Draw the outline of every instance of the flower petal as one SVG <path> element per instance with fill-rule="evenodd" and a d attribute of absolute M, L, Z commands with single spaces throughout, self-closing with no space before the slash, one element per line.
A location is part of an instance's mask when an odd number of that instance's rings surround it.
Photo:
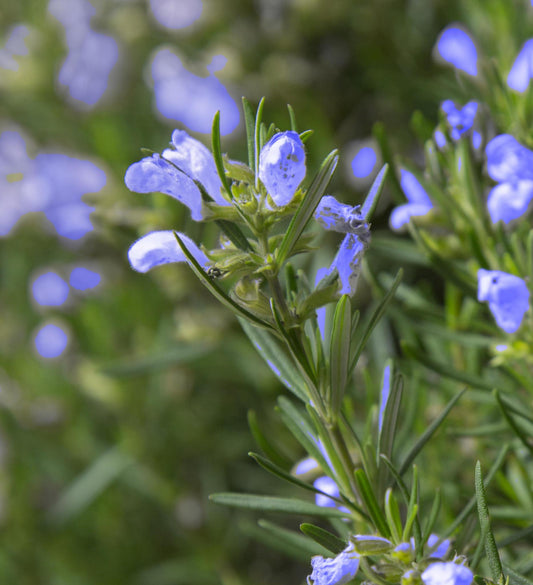
<path fill-rule="evenodd" d="M 529 86 L 530 81 L 533 76 L 533 38 L 524 43 L 511 69 L 507 78 L 507 83 L 510 88 L 521 93 L 525 92 Z"/>
<path fill-rule="evenodd" d="M 530 294 L 525 281 L 517 276 L 500 271 L 493 271 L 481 269 L 478 272 L 478 300 L 487 302 L 498 326 L 507 333 L 513 333 L 518 330 L 525 314 L 529 308 L 529 300 Z"/>
<path fill-rule="evenodd" d="M 319 224 L 326 229 L 344 233 L 350 233 L 359 235 L 364 239 L 369 236 L 369 227 L 361 213 L 359 205 L 353 207 L 339 202 L 332 196 L 323 196 L 315 211 L 314 215 Z"/>
<path fill-rule="evenodd" d="M 125 175 L 126 186 L 132 191 L 140 193 L 160 192 L 171 196 L 190 208 L 192 220 L 198 221 L 203 220 L 201 192 L 192 179 L 158 154 L 154 154 L 150 157 L 146 157 L 130 166 Z"/>
<path fill-rule="evenodd" d="M 422 573 L 421 577 L 424 585 L 470 585 L 473 580 L 473 573 L 468 567 L 451 562 L 437 562 L 432 564 Z"/>
<path fill-rule="evenodd" d="M 501 183 L 493 188 L 488 195 L 487 206 L 492 223 L 495 224 L 500 220 L 507 224 L 512 221 L 519 218 L 527 212 L 533 197 L 533 180 L 522 180 L 514 183 L 507 182 Z"/>
<path fill-rule="evenodd" d="M 441 105 L 441 108 L 446 115 L 447 121 L 452 129 L 452 138 L 457 140 L 473 126 L 478 107 L 478 103 L 474 101 L 469 101 L 462 109 L 457 108 L 453 101 L 449 100 L 445 100 Z"/>
<path fill-rule="evenodd" d="M 439 545 L 431 554 L 431 558 L 444 558 L 447 554 L 450 547 L 450 539 L 444 539 Z M 431 549 L 439 540 L 439 536 L 436 534 L 430 534 L 427 541 L 427 547 Z"/>
<path fill-rule="evenodd" d="M 507 134 L 503 134 L 492 139 L 486 146 L 487 166 L 487 170 L 490 177 L 494 180 L 500 182 L 506 182 L 515 181 L 521 179 L 533 179 L 533 152 L 521 144 L 511 135 Z"/>
<path fill-rule="evenodd" d="M 128 259 L 133 269 L 139 272 L 145 273 L 155 267 L 161 265 L 170 263 L 186 261 L 186 258 L 179 245 L 172 230 L 166 231 L 155 231 L 150 233 L 136 241 L 130 248 L 128 252 Z M 204 268 L 210 263 L 209 259 L 189 237 L 179 232 L 178 234 L 199 264 Z"/>
<path fill-rule="evenodd" d="M 355 576 L 359 567 L 359 555 L 355 552 L 353 543 L 350 543 L 345 550 L 334 558 L 325 558 L 321 556 L 314 556 L 311 561 L 312 569 L 312 573 L 307 579 L 308 585 L 343 585 L 352 580 Z"/>
<path fill-rule="evenodd" d="M 337 505 L 332 497 L 340 498 L 340 493 L 338 487 L 334 480 L 327 476 L 323 476 L 318 478 L 313 482 L 313 486 L 317 489 L 333 497 L 322 494 L 315 494 L 315 502 L 318 506 L 335 508 Z"/>
<path fill-rule="evenodd" d="M 399 230 L 410 221 L 411 217 L 424 216 L 432 209 L 432 205 L 429 206 L 420 204 L 413 204 L 409 203 L 396 207 L 392 212 L 389 221 L 392 229 Z"/>
<path fill-rule="evenodd" d="M 172 134 L 172 142 L 173 148 L 165 150 L 162 155 L 165 159 L 169 160 L 173 163 L 192 179 L 201 183 L 209 195 L 220 205 L 226 206 L 231 205 L 221 194 L 221 182 L 218 174 L 213 156 L 204 144 L 193 138 L 187 132 L 180 130 L 175 130 Z"/>
<path fill-rule="evenodd" d="M 429 196 L 414 174 L 404 169 L 401 169 L 401 176 L 400 183 L 408 201 L 414 204 L 419 204 L 431 207 L 433 206 Z"/>
<path fill-rule="evenodd" d="M 454 26 L 449 26 L 441 34 L 437 42 L 437 50 L 442 59 L 451 64 L 456 68 L 465 72 L 473 76 L 477 76 L 477 49 L 471 37 L 461 28 Z"/>
<path fill-rule="evenodd" d="M 340 286 L 339 295 L 347 294 L 351 296 L 355 294 L 358 280 L 361 269 L 361 262 L 366 246 L 356 234 L 347 234 L 343 240 L 329 271 L 331 273 L 332 270 L 337 269 L 339 274 Z"/>
<path fill-rule="evenodd" d="M 304 178 L 306 173 L 305 152 L 303 144 L 298 134 L 293 131 L 276 133 L 261 150 L 259 164 L 259 177 L 277 206 L 287 205 L 292 199 L 297 189 Z"/>

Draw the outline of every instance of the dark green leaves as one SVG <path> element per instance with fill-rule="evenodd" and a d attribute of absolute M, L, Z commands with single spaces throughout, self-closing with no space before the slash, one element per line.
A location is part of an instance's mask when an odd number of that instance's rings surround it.
<path fill-rule="evenodd" d="M 218 493 L 210 496 L 210 500 L 216 503 L 233 507 L 289 514 L 317 516 L 318 517 L 346 517 L 347 514 L 336 509 L 318 506 L 312 503 L 297 499 L 237 493 Z"/>
<path fill-rule="evenodd" d="M 494 581 L 501 585 L 505 584 L 505 577 L 497 548 L 491 526 L 489 512 L 486 500 L 485 488 L 482 475 L 480 462 L 477 461 L 475 471 L 475 485 L 477 501 L 478 514 L 481 530 L 481 538 L 485 546 L 485 551 L 488 559 L 492 577 Z"/>
<path fill-rule="evenodd" d="M 350 370 L 351 325 L 352 317 L 350 299 L 349 295 L 343 295 L 339 300 L 336 307 L 333 322 L 330 345 L 330 369 L 331 407 L 332 413 L 335 418 L 339 413 L 345 388 Z"/>

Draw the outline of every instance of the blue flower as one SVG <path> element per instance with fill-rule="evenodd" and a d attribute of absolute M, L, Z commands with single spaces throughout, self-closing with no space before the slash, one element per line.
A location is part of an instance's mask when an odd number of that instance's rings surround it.
<path fill-rule="evenodd" d="M 519 218 L 527 212 L 533 199 L 533 180 L 522 180 L 514 182 L 504 182 L 494 187 L 489 193 L 487 201 L 487 206 L 492 223 L 495 224 L 500 220 L 507 224 L 512 221 Z"/>
<path fill-rule="evenodd" d="M 458 109 L 452 100 L 446 100 L 440 105 L 446 115 L 447 121 L 451 128 L 451 135 L 452 139 L 457 140 L 472 127 L 477 111 L 478 103 L 474 101 L 468 102 L 462 109 Z"/>
<path fill-rule="evenodd" d="M 441 559 L 447 556 L 450 546 L 450 539 L 445 539 L 439 544 L 435 550 L 431 552 L 431 558 L 439 558 Z M 431 534 L 428 538 L 427 542 L 427 546 L 430 550 L 436 545 L 439 540 L 439 536 L 435 534 Z"/>
<path fill-rule="evenodd" d="M 128 259 L 133 269 L 139 272 L 145 273 L 155 267 L 161 265 L 170 263 L 186 261 L 186 258 L 177 241 L 173 231 L 170 230 L 166 231 L 154 231 L 144 236 L 132 244 L 128 252 Z M 205 269 L 210 262 L 208 258 L 192 240 L 184 234 L 178 232 L 178 234 L 198 263 Z"/>
<path fill-rule="evenodd" d="M 512 135 L 504 134 L 496 137 L 489 142 L 486 147 L 487 165 L 487 172 L 492 179 L 500 183 L 491 190 L 488 196 L 487 205 L 491 219 L 494 224 L 501 220 L 506 224 L 524 215 L 528 210 L 533 197 L 533 152 L 522 145 Z"/>
<path fill-rule="evenodd" d="M 169 195 L 190 208 L 192 220 L 199 221 L 205 218 L 201 192 L 195 181 L 200 182 L 209 195 L 220 205 L 231 205 L 221 195 L 221 184 L 212 155 L 204 145 L 191 137 L 184 131 L 175 130 L 172 135 L 172 148 L 166 149 L 162 155 L 156 154 L 144 158 L 130 166 L 126 172 L 125 177 L 126 186 L 132 191 L 140 193 L 160 192 Z"/>
<path fill-rule="evenodd" d="M 443 132 L 437 129 L 434 133 L 434 138 L 437 145 L 440 149 L 444 148 L 446 144 L 446 138 Z"/>
<path fill-rule="evenodd" d="M 366 178 L 372 173 L 377 161 L 377 156 L 375 150 L 371 147 L 366 146 L 360 149 L 354 157 L 351 164 L 353 173 L 356 178 Z"/>
<path fill-rule="evenodd" d="M 510 88 L 521 93 L 525 92 L 528 89 L 530 81 L 533 76 L 533 38 L 525 42 L 514 62 L 507 78 L 507 83 Z"/>
<path fill-rule="evenodd" d="M 340 499 L 340 492 L 336 482 L 328 476 L 323 476 L 316 479 L 313 483 L 314 487 L 324 493 L 315 495 L 315 502 L 317 506 L 336 508 L 344 512 L 349 513 L 349 510 L 345 507 L 338 504 L 333 498 Z"/>
<path fill-rule="evenodd" d="M 150 7 L 154 17 L 160 25 L 168 29 L 181 29 L 189 26 L 195 22 L 201 15 L 202 11 L 202 0 L 150 0 Z"/>
<path fill-rule="evenodd" d="M 487 165 L 487 170 L 490 177 L 494 180 L 500 182 L 509 182 L 524 179 L 533 179 L 533 152 L 519 143 L 512 135 L 504 134 L 496 137 L 489 142 L 486 147 Z"/>
<path fill-rule="evenodd" d="M 361 260 L 370 240 L 369 226 L 362 214 L 358 205 L 353 207 L 339 202 L 332 196 L 323 196 L 314 214 L 316 220 L 326 229 L 346 234 L 331 265 L 325 273 L 325 277 L 329 275 L 336 269 L 339 275 L 339 294 L 354 295 L 357 287 L 357 283 L 361 269 Z"/>
<path fill-rule="evenodd" d="M 308 585 L 343 585 L 354 579 L 359 567 L 359 555 L 355 551 L 353 543 L 350 543 L 342 552 L 334 558 L 325 558 L 321 556 L 314 556 L 311 561 L 312 571 L 311 575 L 307 577 L 307 581 Z"/>
<path fill-rule="evenodd" d="M 58 74 L 58 81 L 60 85 L 67 87 L 71 97 L 92 107 L 102 98 L 108 86 L 108 79 L 111 72 L 118 60 L 119 54 L 118 44 L 113 37 L 88 29 L 85 34 L 75 46 L 71 46 L 68 54 Z"/>
<path fill-rule="evenodd" d="M 319 224 L 325 229 L 347 234 L 355 234 L 365 239 L 369 239 L 369 228 L 367 223 L 361 213 L 360 205 L 352 206 L 338 202 L 333 196 L 324 196 L 319 203 L 314 215 Z"/>
<path fill-rule="evenodd" d="M 174 130 L 171 139 L 172 148 L 163 151 L 162 156 L 173 163 L 187 175 L 196 181 L 200 182 L 207 192 L 217 204 L 225 206 L 231 205 L 221 194 L 221 183 L 213 156 L 206 146 L 197 140 L 188 135 L 186 131 Z"/>
<path fill-rule="evenodd" d="M 462 29 L 456 26 L 448 26 L 441 34 L 437 42 L 437 50 L 442 59 L 451 64 L 456 68 L 465 72 L 470 75 L 477 76 L 477 49 L 471 37 Z"/>
<path fill-rule="evenodd" d="M 517 276 L 500 271 L 495 271 L 480 269 L 478 273 L 478 300 L 487 302 L 498 326 L 508 333 L 514 333 L 521 325 L 524 315 L 529 308 L 529 300 L 530 294 L 525 281 Z"/>
<path fill-rule="evenodd" d="M 163 48 L 158 50 L 152 62 L 151 71 L 156 106 L 160 113 L 167 118 L 181 122 L 194 132 L 211 133 L 213 116 L 220 110 L 220 130 L 222 135 L 226 135 L 234 131 L 240 120 L 240 112 L 237 104 L 221 81 L 214 74 L 223 67 L 227 59 L 221 55 L 214 56 L 212 64 L 207 67 L 210 75 L 200 76 L 194 74 L 185 68 L 179 57 L 167 48 Z M 184 16 L 184 11 L 180 10 L 180 15 Z"/>
<path fill-rule="evenodd" d="M 396 207 L 392 212 L 390 219 L 390 224 L 393 229 L 400 229 L 410 221 L 411 217 L 427 215 L 426 214 L 434 207 L 427 193 L 417 179 L 414 174 L 402 168 L 400 184 L 409 202 L 409 203 Z"/>
<path fill-rule="evenodd" d="M 263 147 L 260 153 L 259 164 L 259 177 L 276 206 L 286 206 L 293 198 L 306 173 L 306 159 L 304 147 L 298 133 L 291 131 L 276 133 Z"/>
<path fill-rule="evenodd" d="M 424 585 L 470 585 L 473 580 L 473 573 L 468 567 L 451 562 L 437 562 L 430 565 L 421 575 Z"/>

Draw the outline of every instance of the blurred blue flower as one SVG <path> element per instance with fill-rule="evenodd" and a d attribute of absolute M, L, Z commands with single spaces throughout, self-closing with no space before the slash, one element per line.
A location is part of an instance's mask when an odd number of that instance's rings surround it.
<path fill-rule="evenodd" d="M 446 144 L 446 138 L 443 132 L 437 129 L 434 133 L 434 138 L 438 148 L 444 148 Z"/>
<path fill-rule="evenodd" d="M 12 27 L 8 32 L 6 42 L 3 49 L 0 49 L 0 68 L 6 69 L 14 71 L 18 71 L 19 65 L 14 56 L 26 56 L 29 51 L 25 44 L 25 39 L 30 33 L 30 29 L 24 24 L 19 24 Z"/>
<path fill-rule="evenodd" d="M 36 173 L 47 187 L 47 200 L 43 210 L 47 218 L 53 225 L 58 234 L 69 239 L 78 240 L 94 229 L 89 217 L 94 208 L 88 205 L 82 201 L 83 195 L 98 192 L 105 186 L 107 179 L 104 171 L 90 161 L 74 158 L 63 154 L 45 153 L 39 153 L 34 160 Z"/>
<path fill-rule="evenodd" d="M 340 499 L 340 491 L 335 481 L 326 475 L 318 478 L 313 482 L 313 486 L 325 494 L 315 494 L 315 502 L 317 506 L 335 508 L 344 512 L 349 513 L 349 510 L 344 506 L 338 504 L 333 498 Z"/>
<path fill-rule="evenodd" d="M 440 105 L 446 115 L 447 121 L 451 128 L 451 136 L 453 140 L 457 140 L 473 126 L 478 107 L 478 103 L 474 101 L 468 102 L 462 109 L 458 109 L 452 100 L 446 100 Z"/>
<path fill-rule="evenodd" d="M 492 223 L 495 224 L 501 220 L 506 224 L 514 220 L 519 218 L 527 212 L 533 199 L 533 180 L 521 180 L 519 181 L 501 183 L 493 188 L 489 193 L 487 200 L 487 206 Z"/>
<path fill-rule="evenodd" d="M 49 359 L 55 358 L 61 355 L 68 345 L 68 335 L 66 331 L 55 324 L 50 323 L 43 326 L 37 333 L 34 339 L 34 343 L 38 353 L 43 357 Z"/>
<path fill-rule="evenodd" d="M 471 37 L 461 28 L 452 25 L 442 31 L 437 42 L 437 49 L 438 53 L 443 60 L 451 64 L 456 68 L 465 72 L 470 75 L 477 76 L 477 49 Z"/>
<path fill-rule="evenodd" d="M 354 157 L 351 164 L 354 176 L 358 178 L 365 178 L 371 174 L 377 162 L 377 156 L 375 150 L 370 147 L 362 147 Z"/>
<path fill-rule="evenodd" d="M 510 182 L 522 179 L 533 179 L 533 152 L 521 144 L 511 135 L 504 134 L 495 137 L 486 145 L 487 170 L 490 177 L 494 180 L 500 182 Z"/>
<path fill-rule="evenodd" d="M 342 552 L 334 558 L 325 558 L 322 556 L 315 556 L 311 559 L 312 573 L 307 578 L 308 585 L 343 585 L 354 579 L 359 567 L 359 555 L 355 551 L 353 543 L 350 543 Z"/>
<path fill-rule="evenodd" d="M 450 546 L 450 540 L 445 538 L 439 545 L 430 555 L 433 558 L 439 558 L 441 559 L 447 556 Z M 436 545 L 439 540 L 439 536 L 435 534 L 431 534 L 428 538 L 427 543 L 427 547 L 430 549 Z"/>
<path fill-rule="evenodd" d="M 478 269 L 478 301 L 487 302 L 498 326 L 507 333 L 514 333 L 521 325 L 524 315 L 529 308 L 529 300 L 530 294 L 525 281 L 517 276 L 500 271 Z"/>
<path fill-rule="evenodd" d="M 160 113 L 167 118 L 181 122 L 192 131 L 203 133 L 210 133 L 212 128 L 212 121 L 216 112 L 220 110 L 220 128 L 222 136 L 233 132 L 238 125 L 240 120 L 240 112 L 238 106 L 225 87 L 215 76 L 215 72 L 223 68 L 227 59 L 221 55 L 214 57 L 211 65 L 207 68 L 210 74 L 206 77 L 196 76 L 185 68 L 178 56 L 168 49 L 160 49 L 156 53 L 152 62 L 151 73 L 154 85 L 155 103 Z"/>
<path fill-rule="evenodd" d="M 164 264 L 187 261 L 187 260 L 176 239 L 173 231 L 170 230 L 166 231 L 154 231 L 144 236 L 138 240 L 129 248 L 128 255 L 129 262 L 133 269 L 139 272 L 145 273 L 153 268 Z M 198 263 L 205 269 L 210 262 L 208 258 L 190 238 L 184 234 L 177 233 L 187 247 Z"/>
<path fill-rule="evenodd" d="M 477 150 L 481 147 L 482 141 L 482 137 L 481 133 L 475 130 L 472 133 L 472 144 L 473 148 Z"/>
<path fill-rule="evenodd" d="M 67 88 L 72 98 L 92 107 L 98 103 L 107 89 L 110 75 L 118 60 L 119 54 L 118 44 L 113 37 L 88 29 L 84 35 L 75 46 L 71 46 L 70 50 L 58 74 L 58 83 Z"/>
<path fill-rule="evenodd" d="M 487 165 L 487 172 L 492 179 L 500 183 L 491 190 L 488 196 L 487 205 L 491 219 L 494 224 L 501 220 L 506 224 L 524 215 L 528 210 L 533 197 L 533 152 L 522 145 L 512 135 L 504 134 L 496 137 L 489 142 L 486 147 Z"/>
<path fill-rule="evenodd" d="M 298 462 L 294 469 L 294 474 L 297 476 L 304 475 L 312 471 L 318 470 L 319 466 L 318 462 L 312 457 L 308 457 Z"/>
<path fill-rule="evenodd" d="M 422 573 L 421 577 L 424 585 L 470 585 L 473 580 L 473 573 L 468 567 L 451 562 L 437 562 L 432 564 Z"/>
<path fill-rule="evenodd" d="M 101 276 L 99 273 L 84 267 L 76 267 L 70 272 L 69 283 L 71 287 L 77 290 L 83 291 L 97 287 L 101 281 Z"/>
<path fill-rule="evenodd" d="M 40 153 L 33 160 L 27 156 L 25 142 L 18 132 L 5 132 L 0 135 L 0 206 L 2 210 L 0 217 L 0 236 L 8 235 L 20 218 L 28 212 L 43 212 L 47 218 L 54 226 L 58 234 L 69 239 L 79 239 L 93 229 L 89 216 L 93 209 L 81 200 L 83 195 L 100 191 L 106 183 L 106 174 L 92 162 L 71 157 L 62 154 Z"/>
<path fill-rule="evenodd" d="M 32 294 L 36 302 L 42 306 L 62 306 L 66 301 L 69 294 L 69 286 L 57 273 L 50 271 L 40 275 L 32 282 Z"/>
<path fill-rule="evenodd" d="M 261 149 L 259 160 L 259 177 L 276 206 L 285 206 L 291 201 L 299 186 L 305 177 L 306 171 L 306 158 L 304 146 L 297 132 L 290 131 L 276 133 Z"/>
<path fill-rule="evenodd" d="M 434 207 L 427 193 L 413 173 L 402 168 L 400 183 L 409 203 L 397 207 L 392 211 L 390 219 L 390 224 L 392 228 L 397 230 L 401 228 L 410 221 L 411 217 L 427 215 L 426 214 Z"/>
<path fill-rule="evenodd" d="M 188 27 L 200 17 L 202 12 L 202 0 L 150 0 L 150 8 L 154 17 L 159 24 L 166 28 L 174 30 Z"/>
<path fill-rule="evenodd" d="M 337 507 L 337 503 L 331 498 L 339 498 L 340 496 L 339 488 L 334 480 L 327 476 L 323 476 L 316 479 L 313 483 L 313 487 L 329 495 L 319 494 L 315 494 L 315 502 L 318 506 L 325 507 L 330 507 L 334 508 Z"/>
<path fill-rule="evenodd" d="M 111 36 L 92 30 L 89 22 L 96 12 L 91 3 L 86 0 L 50 0 L 48 7 L 49 12 L 64 26 L 66 42 L 69 51 L 58 75 L 58 83 L 68 89 L 70 97 L 90 107 L 94 106 L 102 97 L 108 86 L 109 76 L 118 61 L 119 49 L 116 40 Z"/>
<path fill-rule="evenodd" d="M 507 78 L 507 83 L 510 88 L 521 93 L 525 92 L 528 89 L 530 81 L 533 76 L 533 38 L 525 42 L 514 62 Z"/>

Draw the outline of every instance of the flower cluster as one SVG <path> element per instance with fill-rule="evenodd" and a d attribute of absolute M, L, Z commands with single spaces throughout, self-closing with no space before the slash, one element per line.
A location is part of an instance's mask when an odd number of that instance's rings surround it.
<path fill-rule="evenodd" d="M 221 247 L 210 251 L 202 248 L 181 232 L 178 235 L 198 264 L 209 273 L 225 277 L 237 272 L 244 278 L 234 291 L 242 291 L 251 279 L 260 285 L 264 274 L 276 275 L 281 268 L 276 262 L 276 249 L 281 237 L 271 232 L 271 226 L 284 217 L 294 215 L 306 193 L 301 187 L 306 175 L 306 156 L 303 142 L 296 131 L 276 132 L 259 151 L 256 179 L 250 167 L 233 161 L 227 161 L 225 176 L 221 176 L 213 155 L 204 145 L 183 131 L 175 130 L 172 135 L 171 145 L 160 154 L 152 154 L 131 165 L 125 174 L 125 182 L 129 190 L 140 193 L 160 192 L 169 195 L 187 207 L 194 221 L 208 221 L 229 220 L 253 233 L 257 239 L 249 239 L 239 247 L 225 236 L 221 236 Z M 338 285 L 325 303 L 344 294 L 354 295 L 361 268 L 361 260 L 369 241 L 369 226 L 359 206 L 352 207 L 341 203 L 331 196 L 324 195 L 319 201 L 313 216 L 323 228 L 344 234 L 344 238 L 331 265 L 321 271 L 321 283 L 337 279 Z M 186 261 L 187 257 L 171 230 L 152 232 L 132 244 L 128 254 L 131 266 L 140 273 L 164 264 Z M 306 245 L 301 243 L 295 251 L 306 251 Z M 244 296 L 237 293 L 240 303 Z M 259 298 L 256 291 L 254 301 Z"/>
<path fill-rule="evenodd" d="M 312 571 L 307 580 L 308 585 L 343 585 L 352 580 L 360 569 L 364 558 L 369 555 L 381 561 L 371 567 L 365 566 L 365 577 L 372 582 L 372 576 L 383 578 L 386 574 L 391 578 L 393 574 L 392 582 L 399 582 L 403 585 L 470 585 L 473 580 L 473 572 L 458 559 L 445 561 L 450 548 L 450 543 L 447 539 L 439 543 L 438 535 L 431 534 L 423 551 L 424 557 L 415 563 L 415 546 L 414 539 L 394 546 L 392 542 L 383 537 L 368 535 L 354 535 L 344 550 L 333 558 L 326 558 L 317 554 L 311 561 Z"/>

